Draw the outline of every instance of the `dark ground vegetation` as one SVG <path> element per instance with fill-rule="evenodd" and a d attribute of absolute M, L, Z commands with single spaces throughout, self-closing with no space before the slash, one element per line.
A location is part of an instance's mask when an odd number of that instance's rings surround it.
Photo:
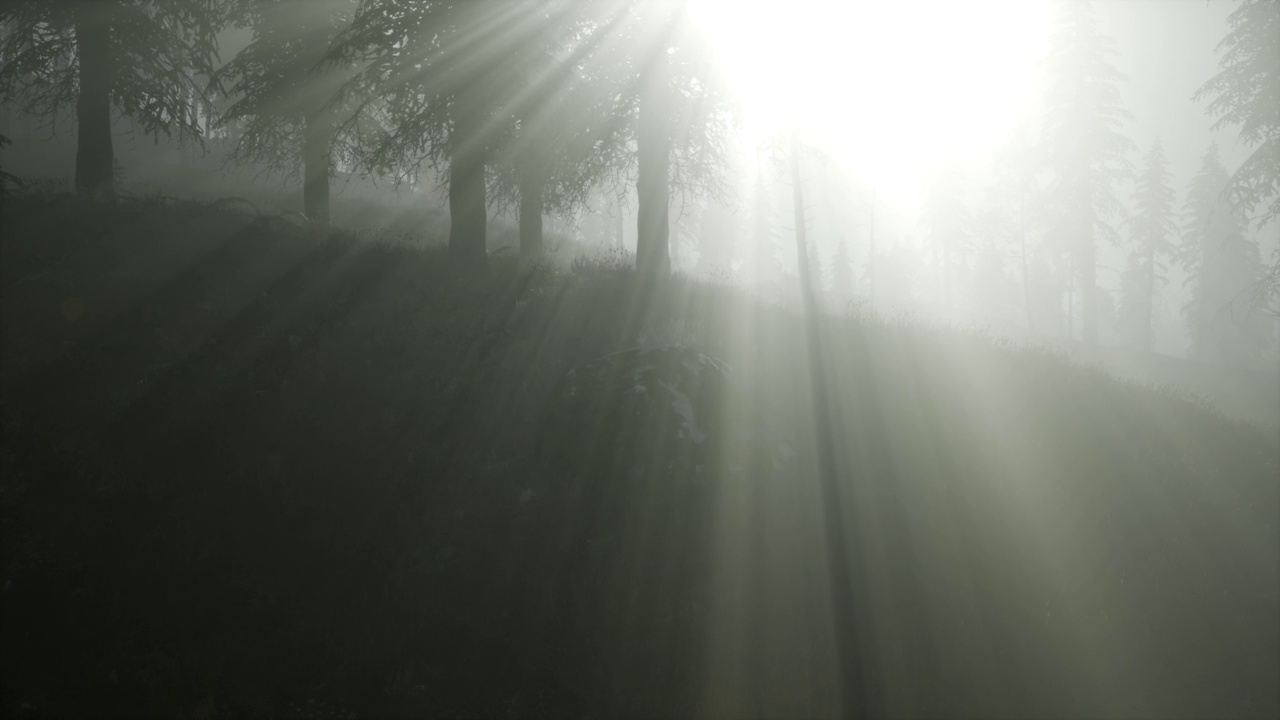
<path fill-rule="evenodd" d="M 155 199 L 109 207 L 57 194 L 6 198 L 0 242 L 3 576 L 3 711 L 9 717 L 405 717 L 818 716 L 832 712 L 829 623 L 801 325 L 786 310 L 759 306 L 727 288 L 679 280 L 641 312 L 627 271 L 605 262 L 525 271 L 500 254 L 483 280 L 450 275 L 442 248 L 369 243 L 340 233 L 326 242 L 284 221 L 228 207 Z M 1280 714 L 1279 442 L 1273 430 L 1232 420 L 1174 393 L 1119 381 L 1041 350 L 1010 348 L 981 337 L 893 322 L 832 317 L 829 367 L 855 546 L 867 571 L 856 585 L 866 661 L 886 715 L 924 717 L 1274 717 Z M 609 401 L 626 383 L 574 390 L 565 373 L 615 351 L 675 343 L 721 360 L 729 370 L 688 391 L 706 441 L 691 446 L 630 400 Z"/>

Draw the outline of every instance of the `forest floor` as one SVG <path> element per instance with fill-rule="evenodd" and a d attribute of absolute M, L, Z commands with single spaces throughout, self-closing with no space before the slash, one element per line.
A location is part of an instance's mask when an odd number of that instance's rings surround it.
<path fill-rule="evenodd" d="M 452 276 L 442 249 L 367 242 L 338 233 L 326 241 L 287 222 L 219 206 L 157 199 L 106 207 L 59 194 L 6 198 L 0 217 L 0 416 L 0 516 L 4 537 L 0 710 L 10 717 L 822 717 L 837 711 L 809 381 L 801 323 L 786 310 L 762 305 L 731 288 L 675 279 L 659 298 L 642 303 L 626 268 L 608 263 L 526 270 L 500 255 L 483 279 Z M 835 316 L 824 321 L 830 372 L 820 388 L 834 404 L 846 505 L 860 575 L 855 585 L 863 662 L 882 714 L 907 717 L 1277 717 L 1280 707 L 1280 440 L 1272 429 L 1229 418 L 1191 397 L 1118 379 L 1055 354 L 947 329 Z M 722 406 L 703 416 L 714 454 L 700 488 L 665 486 L 637 496 L 621 478 L 632 469 L 582 460 L 618 442 L 598 427 L 547 418 L 568 370 L 636 344 L 680 343 L 727 362 L 733 377 Z M 549 460 L 537 451 L 548 437 L 569 451 Z"/>

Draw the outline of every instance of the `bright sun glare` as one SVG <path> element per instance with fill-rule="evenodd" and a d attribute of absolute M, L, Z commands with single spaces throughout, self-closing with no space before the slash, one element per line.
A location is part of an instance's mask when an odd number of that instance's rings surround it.
<path fill-rule="evenodd" d="M 694 0 L 692 14 L 716 44 L 718 57 L 746 108 L 748 132 L 773 132 L 797 127 L 814 143 L 893 196 L 914 195 L 919 182 L 942 162 L 974 160 L 988 154 L 1034 105 L 1039 67 L 1048 34 L 1048 10 L 1040 0 L 992 0 L 904 2 L 857 0 Z"/>

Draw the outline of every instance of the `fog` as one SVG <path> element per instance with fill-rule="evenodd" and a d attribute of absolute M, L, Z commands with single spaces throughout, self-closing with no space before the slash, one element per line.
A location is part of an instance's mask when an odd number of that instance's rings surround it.
<path fill-rule="evenodd" d="M 1280 3 L 1273 0 L 920 0 L 11 0 L 0 5 L 0 522 L 4 529 L 2 710 L 9 716 L 356 717 L 1276 717 L 1280 692 Z"/>

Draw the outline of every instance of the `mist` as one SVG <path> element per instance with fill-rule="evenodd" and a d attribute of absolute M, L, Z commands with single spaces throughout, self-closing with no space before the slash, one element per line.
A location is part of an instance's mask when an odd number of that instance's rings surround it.
<path fill-rule="evenodd" d="M 1265 0 L 879 2 L 672 0 L 12 0 L 0 6 L 0 510 L 4 537 L 2 709 L 9 717 L 1277 717 L 1280 707 L 1280 2 Z"/>

